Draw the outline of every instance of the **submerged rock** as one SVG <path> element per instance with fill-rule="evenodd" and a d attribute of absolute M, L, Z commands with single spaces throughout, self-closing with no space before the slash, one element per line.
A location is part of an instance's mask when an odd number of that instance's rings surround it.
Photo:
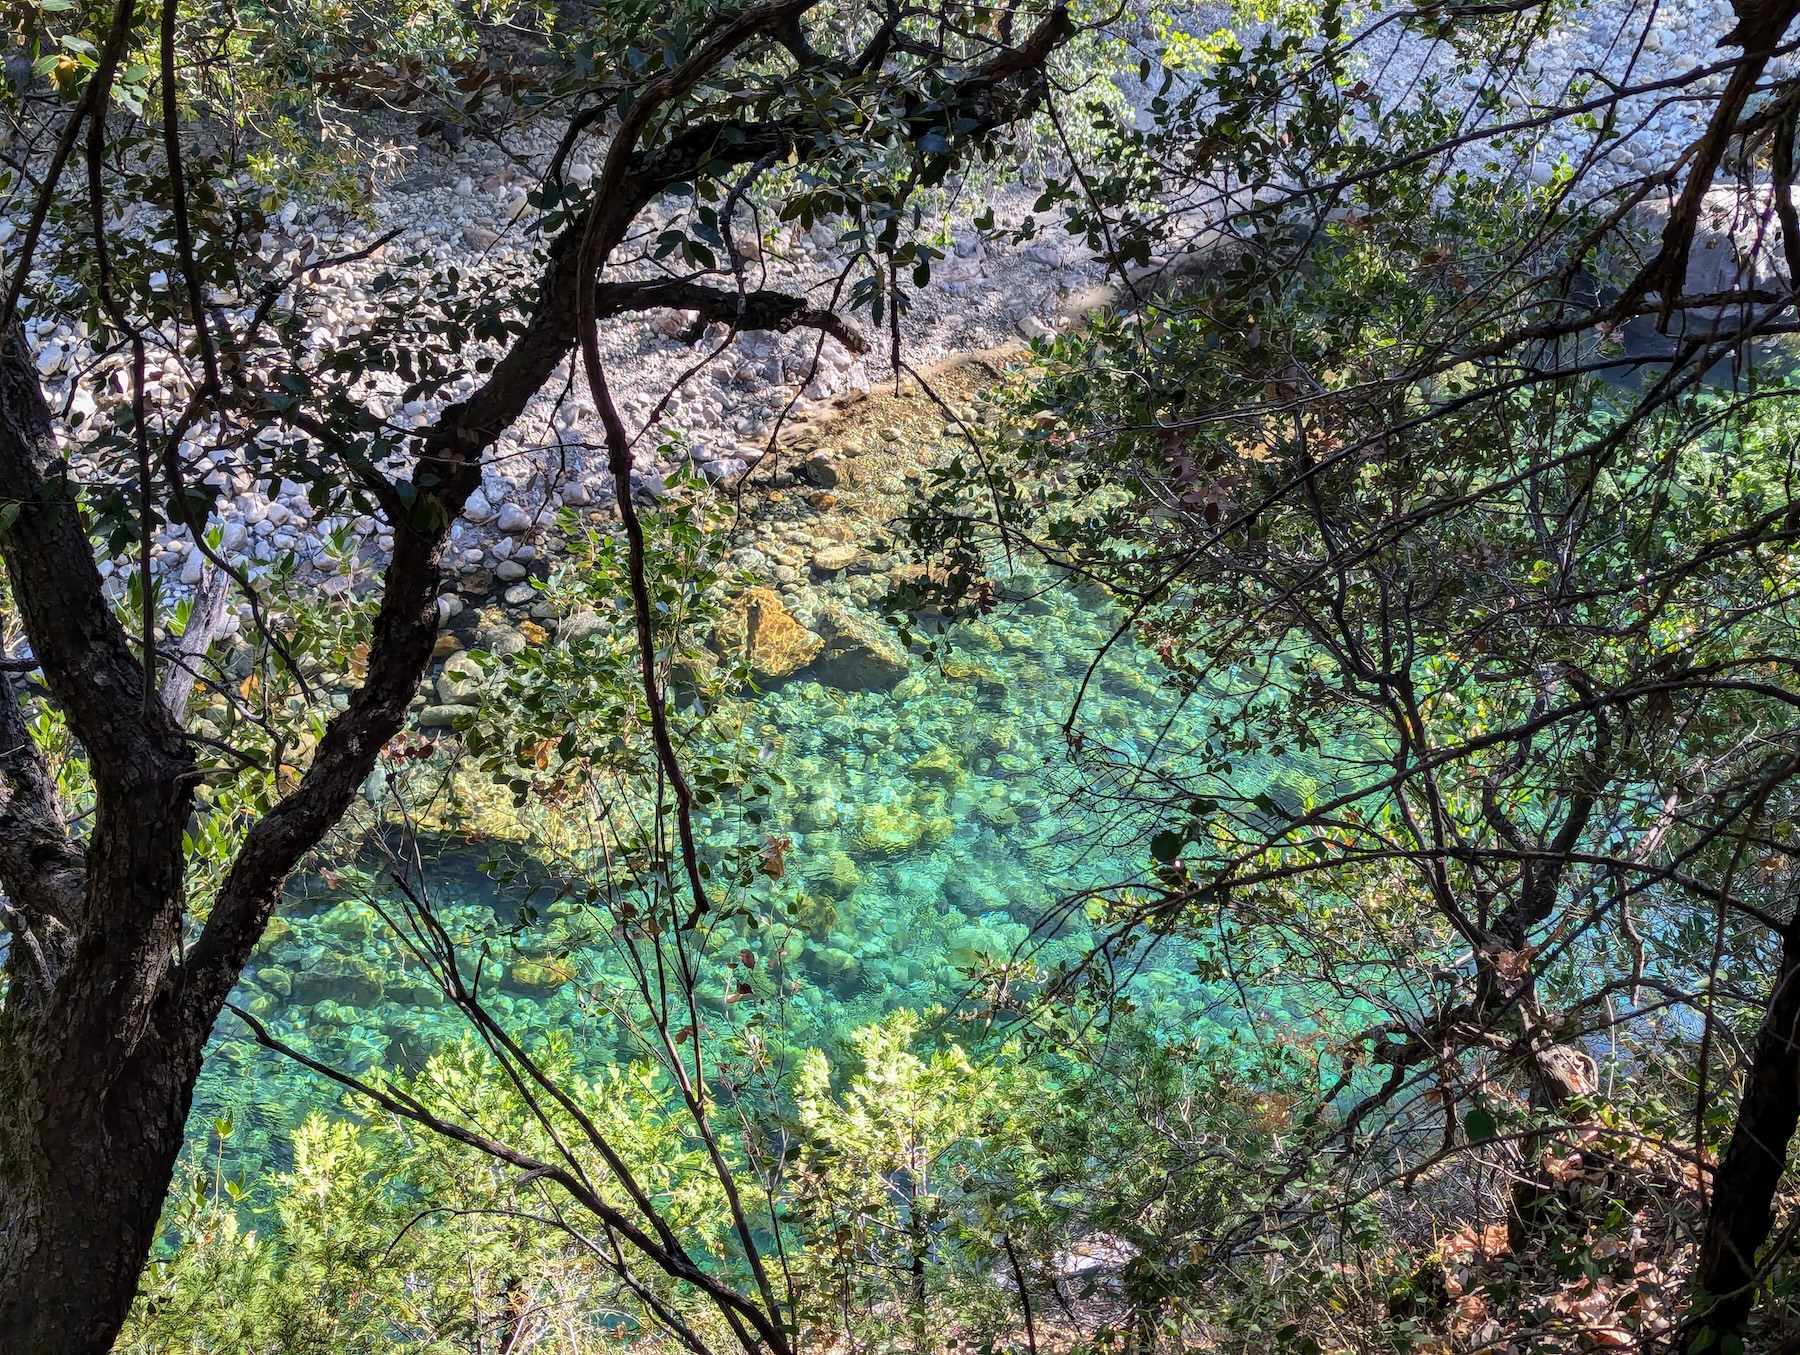
<path fill-rule="evenodd" d="M 813 662 L 825 648 L 827 641 L 798 622 L 776 593 L 766 588 L 751 588 L 734 600 L 721 618 L 714 635 L 715 646 L 728 657 L 746 656 L 756 676 L 766 679 L 784 678 Z"/>
<path fill-rule="evenodd" d="M 835 901 L 847 898 L 862 881 L 862 873 L 853 860 L 843 851 L 835 851 L 809 862 L 803 872 L 803 878 L 809 890 L 823 898 Z"/>
<path fill-rule="evenodd" d="M 947 841 L 954 832 L 955 821 L 942 812 L 923 812 L 908 805 L 877 803 L 868 806 L 862 815 L 855 838 L 856 846 L 864 853 L 877 856 L 891 856 Z"/>
<path fill-rule="evenodd" d="M 910 768 L 910 775 L 916 780 L 934 782 L 949 789 L 955 789 L 966 781 L 967 775 L 960 758 L 947 744 L 939 742 L 935 747 L 915 761 Z"/>
<path fill-rule="evenodd" d="M 898 642 L 878 624 L 837 603 L 824 603 L 814 614 L 813 623 L 823 640 L 812 671 L 822 684 L 848 691 L 889 690 L 910 672 L 910 659 Z"/>
<path fill-rule="evenodd" d="M 857 545 L 847 544 L 829 545 L 815 551 L 811 562 L 814 570 L 822 574 L 837 574 L 857 563 L 861 553 Z"/>
<path fill-rule="evenodd" d="M 509 966 L 508 977 L 513 986 L 530 991 L 547 992 L 552 991 L 578 978 L 578 968 L 573 960 L 559 957 L 550 957 L 541 959 L 521 958 Z"/>

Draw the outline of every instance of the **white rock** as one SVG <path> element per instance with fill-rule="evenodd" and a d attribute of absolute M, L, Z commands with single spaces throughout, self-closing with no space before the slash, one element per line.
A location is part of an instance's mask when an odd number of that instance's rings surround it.
<path fill-rule="evenodd" d="M 499 510 L 496 525 L 501 532 L 510 533 L 522 532 L 528 530 L 534 521 L 532 515 L 514 503 L 507 503 Z"/>
<path fill-rule="evenodd" d="M 494 517 L 494 510 L 487 496 L 480 488 L 471 493 L 465 504 L 463 515 L 474 522 L 485 522 Z"/>

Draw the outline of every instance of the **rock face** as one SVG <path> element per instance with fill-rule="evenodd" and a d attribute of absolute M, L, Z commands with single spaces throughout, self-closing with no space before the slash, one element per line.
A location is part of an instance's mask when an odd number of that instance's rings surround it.
<path fill-rule="evenodd" d="M 825 640 L 800 624 L 773 590 L 753 587 L 738 597 L 724 613 L 715 632 L 715 645 L 728 656 L 746 656 L 758 678 L 782 679 L 813 662 L 825 647 Z"/>
<path fill-rule="evenodd" d="M 819 607 L 812 620 L 822 639 L 822 647 L 813 665 L 813 673 L 822 684 L 847 691 L 888 690 L 908 675 L 911 666 L 907 653 L 891 635 L 875 623 L 838 604 L 828 602 Z"/>

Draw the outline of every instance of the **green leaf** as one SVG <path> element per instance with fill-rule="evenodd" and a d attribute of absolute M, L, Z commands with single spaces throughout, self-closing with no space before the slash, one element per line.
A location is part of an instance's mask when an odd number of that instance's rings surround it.
<path fill-rule="evenodd" d="M 1481 1143 L 1490 1141 L 1496 1137 L 1499 1128 L 1497 1119 L 1490 1111 L 1482 1107 L 1476 1107 L 1466 1114 L 1463 1122 L 1466 1135 L 1471 1143 Z"/>
<path fill-rule="evenodd" d="M 1186 834 L 1179 830 L 1169 829 L 1157 833 L 1151 840 L 1151 854 L 1156 861 L 1166 864 L 1176 860 L 1186 842 Z"/>

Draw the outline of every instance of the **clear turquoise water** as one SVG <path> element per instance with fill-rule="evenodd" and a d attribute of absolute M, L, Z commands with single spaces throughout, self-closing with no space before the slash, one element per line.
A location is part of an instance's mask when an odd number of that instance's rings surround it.
<path fill-rule="evenodd" d="M 1084 958 L 1094 939 L 1085 912 L 1064 906 L 1083 892 L 1142 878 L 1158 817 L 1137 803 L 1132 770 L 1152 754 L 1166 773 L 1198 755 L 1205 712 L 1180 699 L 1153 656 L 1127 641 L 1112 648 L 1095 670 L 1076 719 L 1083 750 L 1075 754 L 1063 729 L 1094 656 L 1118 623 L 1105 601 L 1056 586 L 952 632 L 939 660 L 916 659 L 912 674 L 890 691 L 841 692 L 801 678 L 760 697 L 749 722 L 784 784 L 756 832 L 785 831 L 793 840 L 784 892 L 800 887 L 810 900 L 790 927 L 727 930 L 715 937 L 702 1002 L 722 1023 L 759 1008 L 765 1031 L 785 1049 L 832 1048 L 851 1030 L 899 1006 L 944 1009 L 948 1021 L 974 1001 L 971 973 L 989 960 L 1027 959 L 1038 977 Z M 467 1027 L 410 966 L 375 910 L 312 879 L 297 886 L 236 995 L 284 1039 L 353 1072 L 416 1065 Z M 620 972 L 613 945 L 578 905 L 554 905 L 534 927 L 511 929 L 527 885 L 477 868 L 489 849 L 439 842 L 427 872 L 438 911 L 466 942 L 491 947 L 489 1007 L 518 1034 L 564 1032 L 586 1060 L 605 1062 L 642 1054 L 608 1005 Z M 232 1145 L 249 1177 L 286 1161 L 286 1133 L 312 1107 L 341 1105 L 341 1093 L 304 1069 L 254 1046 L 228 1012 L 200 1081 L 191 1132 L 198 1141 L 227 1110 L 238 1126 Z M 1139 972 L 1134 994 L 1171 1031 L 1232 1020 L 1173 950 Z M 759 950 L 758 997 L 736 1008 L 723 995 L 744 973 L 723 968 L 747 944 Z M 745 831 L 730 815 L 702 830 Z"/>

